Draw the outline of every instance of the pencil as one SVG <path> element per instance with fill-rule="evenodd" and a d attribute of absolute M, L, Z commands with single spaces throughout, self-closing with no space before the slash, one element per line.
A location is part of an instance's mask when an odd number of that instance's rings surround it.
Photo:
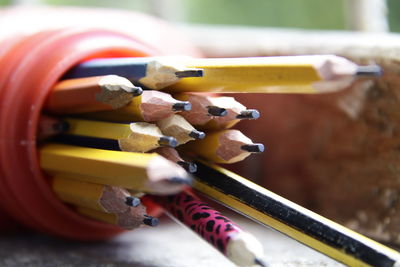
<path fill-rule="evenodd" d="M 77 180 L 74 179 L 74 175 L 68 174 L 56 174 L 53 178 L 51 183 L 53 191 L 60 200 L 67 203 L 109 213 L 122 213 L 127 211 L 130 206 L 136 207 L 141 203 L 139 198 L 133 197 L 124 189 L 119 187 L 90 183 Z"/>
<path fill-rule="evenodd" d="M 191 183 L 191 178 L 183 168 L 176 164 L 163 158 L 155 153 L 150 154 L 118 151 L 104 150 L 82 147 L 59 144 L 46 144 L 39 149 L 40 153 L 40 167 L 49 174 L 65 173 L 73 175 L 73 179 L 81 181 L 120 187 L 149 193 L 165 195 L 177 193 L 184 189 L 185 186 Z"/>
<path fill-rule="evenodd" d="M 393 250 L 310 211 L 259 186 L 219 166 L 199 161 L 195 163 L 198 167 L 193 187 L 203 194 L 242 214 L 260 223 L 273 228 L 306 245 L 338 261 L 350 266 L 398 266 L 400 262 L 400 254 Z"/>
<path fill-rule="evenodd" d="M 311 56 L 290 56 L 268 57 L 240 58 L 215 58 L 199 59 L 189 58 L 184 61 L 185 66 L 192 68 L 200 68 L 204 70 L 204 76 L 200 78 L 191 78 L 183 79 L 165 89 L 171 92 L 209 92 L 242 93 L 314 93 L 338 91 L 345 88 L 352 83 L 355 77 L 362 76 L 379 76 L 382 70 L 377 66 L 358 66 L 352 62 L 342 57 L 331 55 L 313 55 Z"/>
<path fill-rule="evenodd" d="M 181 111 L 187 111 L 191 109 L 191 104 L 187 101 L 180 101 L 174 98 L 169 94 L 162 92 L 150 90 L 152 91 L 144 91 L 141 96 L 135 97 L 127 106 L 111 111 L 103 111 L 83 114 L 84 116 L 100 120 L 119 122 L 128 122 L 137 121 L 154 122 L 163 119 Z"/>
<path fill-rule="evenodd" d="M 188 68 L 172 60 L 168 60 L 168 57 L 160 57 L 156 58 L 148 57 L 144 57 L 140 58 L 100 58 L 87 61 L 80 64 L 69 71 L 63 78 L 74 78 L 105 75 L 113 74 L 122 76 L 139 83 L 151 89 L 160 89 L 176 82 L 182 78 L 193 77 L 202 77 L 203 73 L 202 69 L 192 68 Z"/>
<path fill-rule="evenodd" d="M 81 137 L 87 137 L 100 139 L 108 139 L 109 143 L 113 141 L 118 148 L 116 150 L 135 152 L 146 152 L 161 146 L 167 146 L 176 147 L 178 144 L 177 140 L 173 137 L 163 135 L 159 128 L 156 125 L 144 122 L 130 123 L 131 124 L 105 122 L 88 120 L 84 120 L 72 118 L 65 118 L 65 120 L 69 125 L 69 130 L 65 133 L 71 137 L 65 136 L 61 137 L 55 140 L 72 140 L 76 140 L 75 145 L 81 145 L 85 143 L 79 143 L 79 138 L 73 139 L 71 136 Z M 85 141 L 88 146 L 90 146 L 90 141 L 86 138 Z M 98 142 L 99 146 L 94 147 L 101 148 L 101 142 Z"/>
<path fill-rule="evenodd" d="M 187 93 L 183 94 L 176 94 L 175 98 L 188 100 L 192 105 L 192 110 L 180 114 L 189 122 L 198 128 L 204 130 L 213 130 L 230 128 L 237 124 L 240 120 L 249 119 L 257 119 L 260 117 L 260 113 L 254 109 L 248 109 L 242 104 L 235 100 L 235 98 L 223 96 L 219 97 L 196 94 Z M 213 116 L 209 111 L 211 107 L 218 107 L 218 109 L 224 111 L 224 116 Z"/>
<path fill-rule="evenodd" d="M 244 159 L 253 153 L 259 153 L 264 151 L 264 146 L 259 143 L 255 143 L 238 130 L 229 129 L 227 130 L 223 130 L 207 133 L 207 136 L 202 140 L 196 140 L 184 145 L 182 149 L 186 152 L 194 154 L 213 162 L 220 163 L 234 163 Z"/>
<path fill-rule="evenodd" d="M 196 172 L 197 168 L 197 164 L 183 160 L 176 149 L 169 147 L 161 147 L 154 150 L 156 153 L 171 161 L 176 163 L 184 168 L 187 172 L 192 173 Z"/>
<path fill-rule="evenodd" d="M 125 212 L 121 213 L 107 213 L 79 206 L 76 208 L 77 212 L 92 219 L 115 225 L 125 229 L 132 230 L 138 228 L 143 225 L 153 226 L 157 226 L 158 222 L 158 219 L 152 217 L 146 214 L 146 209 L 143 205 L 139 205 L 139 206 L 129 209 Z"/>
<path fill-rule="evenodd" d="M 216 117 L 223 117 L 228 114 L 226 109 L 222 107 L 216 106 L 212 101 L 209 95 L 200 94 L 184 93 L 180 93 L 178 94 L 174 94 L 174 97 L 178 99 L 183 101 L 187 101 L 191 103 L 192 107 L 190 111 L 184 111 L 179 114 L 184 117 L 187 121 L 193 125 L 198 126 L 206 125 L 211 120 Z"/>
<path fill-rule="evenodd" d="M 163 134 L 176 138 L 178 145 L 184 144 L 192 140 L 204 139 L 205 133 L 201 131 L 196 130 L 192 125 L 181 116 L 177 114 L 175 114 L 163 119 L 156 122 L 157 125 L 160 129 Z"/>
<path fill-rule="evenodd" d="M 217 106 L 223 108 L 227 111 L 227 115 L 220 117 L 213 117 L 206 125 L 198 126 L 200 130 L 201 129 L 213 130 L 218 129 L 225 129 L 230 128 L 237 124 L 240 121 L 246 119 L 259 119 L 260 115 L 259 111 L 255 109 L 248 109 L 242 104 L 237 101 L 232 97 L 222 96 L 220 97 L 208 97 L 216 107 Z"/>
<path fill-rule="evenodd" d="M 133 85 L 130 81 L 122 77 L 114 75 L 107 75 L 105 76 L 100 76 L 65 80 L 61 81 L 54 86 L 44 105 L 44 109 L 50 113 L 57 114 L 68 114 L 89 112 L 118 109 L 124 106 L 131 102 L 132 98 L 142 94 L 142 89 Z"/>
<path fill-rule="evenodd" d="M 176 195 L 165 197 L 153 197 L 152 199 L 162 206 L 168 214 L 175 218 L 186 226 L 190 228 L 226 256 L 232 261 L 239 266 L 267 266 L 263 260 L 263 249 L 261 243 L 252 235 L 244 230 L 231 220 L 212 208 L 206 203 L 199 200 L 196 196 L 183 192 Z"/>

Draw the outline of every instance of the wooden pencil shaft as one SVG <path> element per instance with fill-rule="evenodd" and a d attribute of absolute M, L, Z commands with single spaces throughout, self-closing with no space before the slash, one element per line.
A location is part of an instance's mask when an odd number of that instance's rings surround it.
<path fill-rule="evenodd" d="M 186 101 L 179 101 L 175 99 L 169 94 L 163 92 L 153 91 L 144 91 L 142 95 L 134 98 L 127 106 L 111 111 L 96 112 L 85 114 L 83 116 L 106 121 L 123 122 L 142 121 L 151 122 L 163 119 L 179 111 L 185 110 L 189 110 L 192 108 L 190 103 Z"/>
<path fill-rule="evenodd" d="M 203 130 L 214 130 L 230 128 L 236 124 L 242 119 L 256 119 L 261 115 L 256 109 L 248 109 L 232 97 L 217 97 L 206 95 L 186 93 L 173 95 L 178 99 L 191 101 L 192 105 L 192 110 L 188 112 L 182 112 L 181 115 L 189 122 L 197 128 Z"/>
<path fill-rule="evenodd" d="M 194 94 L 180 93 L 173 96 L 180 100 L 185 101 L 189 101 L 192 105 L 192 109 L 189 111 L 181 112 L 180 115 L 182 116 L 190 123 L 197 126 L 206 124 L 206 123 L 214 118 L 209 112 L 219 115 L 223 115 L 226 110 L 222 108 L 215 107 L 213 111 L 213 104 L 210 99 L 209 95 Z"/>
<path fill-rule="evenodd" d="M 325 91 L 336 91 L 344 88 L 343 86 L 351 83 L 352 79 L 348 79 L 357 74 L 357 65 L 343 58 L 329 55 L 319 55 L 315 56 L 298 56 L 276 57 L 203 59 L 190 59 L 185 62 L 187 67 L 200 68 L 204 70 L 204 77 L 200 78 L 192 78 L 184 79 L 168 87 L 168 90 L 175 92 L 223 92 L 238 93 L 242 92 L 265 93 L 273 93 L 304 92 L 313 93 Z M 342 84 L 323 87 L 313 83 L 324 81 L 330 81 L 337 80 L 342 78 L 348 80 Z"/>
<path fill-rule="evenodd" d="M 261 144 L 253 144 L 252 141 L 238 130 L 228 129 L 230 130 L 221 130 L 208 133 L 206 137 L 202 140 L 196 140 L 186 144 L 182 147 L 185 151 L 202 157 L 208 160 L 218 163 L 234 163 L 242 160 L 253 153 L 258 153 L 264 151 L 264 146 Z"/>
<path fill-rule="evenodd" d="M 43 169 L 50 173 L 69 173 L 74 175 L 74 179 L 82 181 L 100 184 L 116 186 L 129 189 L 157 194 L 170 194 L 180 192 L 184 187 L 184 185 L 190 184 L 191 178 L 181 167 L 169 161 L 154 153 L 148 154 L 129 152 L 104 150 L 66 145 L 56 144 L 47 144 L 40 148 L 40 164 Z M 176 182 L 176 177 L 182 180 L 180 184 Z"/>
<path fill-rule="evenodd" d="M 155 125 L 143 122 L 127 124 L 121 123 L 115 123 L 69 118 L 64 119 L 70 124 L 70 128 L 67 134 L 76 136 L 96 138 L 92 140 L 87 140 L 89 145 L 85 145 L 82 142 L 83 138 L 74 138 L 81 145 L 94 147 L 98 147 L 91 144 L 96 144 L 95 140 L 108 139 L 97 143 L 100 147 L 105 145 L 111 147 L 105 149 L 113 149 L 115 142 L 111 141 L 114 140 L 118 142 L 118 148 L 116 150 L 135 152 L 146 152 L 161 146 L 169 146 L 174 147 L 177 145 L 177 141 L 174 137 L 168 136 L 164 136 L 158 127 Z M 68 137 L 63 140 L 68 140 L 72 141 L 74 139 Z M 61 136 L 59 140 L 63 139 Z"/>
<path fill-rule="evenodd" d="M 223 96 L 217 97 L 209 96 L 208 98 L 211 102 L 215 106 L 222 108 L 226 110 L 226 115 L 224 116 L 212 117 L 206 124 L 198 126 L 201 129 L 212 130 L 225 129 L 233 127 L 236 124 L 242 119 L 254 119 L 259 117 L 259 112 L 256 110 L 249 110 L 242 104 L 237 101 L 232 97 Z"/>
<path fill-rule="evenodd" d="M 188 162 L 183 160 L 180 156 L 176 149 L 169 147 L 160 147 L 153 152 L 155 152 L 167 159 L 176 163 L 184 168 L 187 172 L 192 173 L 196 172 L 197 168 L 196 164 L 195 164 L 192 162 Z"/>
<path fill-rule="evenodd" d="M 80 64 L 76 66 L 66 73 L 63 78 L 66 79 L 88 77 L 106 75 L 112 74 L 121 76 L 130 79 L 138 80 L 146 75 L 147 65 L 151 58 L 105 58 L 101 59 L 94 59 Z"/>
<path fill-rule="evenodd" d="M 170 61 L 166 61 L 162 58 L 142 57 L 144 58 L 110 58 L 96 59 L 85 62 L 82 63 L 70 70 L 63 78 L 74 78 L 95 76 L 113 74 L 118 75 L 140 83 L 151 89 L 160 89 L 177 81 L 181 78 L 192 77 L 203 77 L 203 70 L 191 69 L 186 68 L 178 62 Z"/>
<path fill-rule="evenodd" d="M 146 213 L 146 209 L 142 204 L 134 208 L 130 208 L 126 211 L 122 213 L 107 213 L 87 208 L 83 207 L 77 206 L 77 211 L 81 214 L 93 219 L 118 226 L 122 228 L 129 229 L 129 230 L 137 228 L 144 224 L 144 220 L 148 218 Z M 151 224 L 146 224 L 149 225 Z"/>
<path fill-rule="evenodd" d="M 120 108 L 128 104 L 132 99 L 134 97 L 141 95 L 143 91 L 140 87 L 135 87 L 128 79 L 114 75 L 109 75 L 105 76 L 102 76 L 65 80 L 56 84 L 45 102 L 44 109 L 51 113 L 60 114 L 80 113 L 115 109 Z"/>
<path fill-rule="evenodd" d="M 109 213 L 121 213 L 127 211 L 129 207 L 134 205 L 137 206 L 140 204 L 140 199 L 131 197 L 129 193 L 125 189 L 103 185 L 79 181 L 74 179 L 74 175 L 62 174 L 56 174 L 52 180 L 52 189 L 61 200 L 68 203 L 93 209 Z M 128 206 L 126 203 L 128 196 L 131 205 Z"/>
<path fill-rule="evenodd" d="M 160 129 L 162 133 L 166 135 L 175 137 L 179 145 L 186 143 L 192 140 L 199 139 L 203 139 L 206 133 L 198 131 L 187 121 L 181 116 L 177 114 L 175 114 L 156 122 L 157 125 Z"/>
<path fill-rule="evenodd" d="M 204 194 L 256 221 L 260 223 L 271 227 L 339 261 L 352 266 L 394 266 L 399 263 L 400 257 L 399 253 L 376 242 L 358 234 L 348 229 L 299 206 L 227 170 L 217 166 L 203 162 L 196 162 L 198 166 L 198 170 L 195 178 L 194 188 Z"/>
<path fill-rule="evenodd" d="M 116 140 L 129 138 L 132 133 L 130 126 L 130 124 L 124 123 L 117 123 L 105 122 L 90 120 L 86 120 L 71 118 L 66 118 L 65 120 L 70 126 L 67 134 L 91 137 L 112 139 Z"/>

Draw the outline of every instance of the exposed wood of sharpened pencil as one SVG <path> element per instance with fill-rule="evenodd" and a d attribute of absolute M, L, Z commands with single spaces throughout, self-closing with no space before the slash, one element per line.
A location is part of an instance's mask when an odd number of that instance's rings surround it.
<path fill-rule="evenodd" d="M 263 249 L 261 243 L 252 235 L 244 230 L 234 222 L 228 218 L 212 208 L 206 203 L 199 200 L 196 196 L 183 192 L 176 195 L 165 197 L 153 197 L 152 199 L 162 206 L 169 215 L 175 218 L 186 226 L 194 231 L 218 250 L 239 266 L 267 266 L 263 261 Z"/>
<path fill-rule="evenodd" d="M 224 96 L 218 97 L 209 96 L 208 99 L 212 102 L 214 106 L 219 106 L 217 107 L 223 108 L 227 111 L 227 115 L 220 117 L 213 117 L 204 125 L 195 126 L 199 128 L 199 129 L 208 130 L 225 129 L 230 128 L 237 124 L 240 120 L 247 119 L 257 119 L 260 115 L 258 111 L 254 109 L 248 109 L 243 105 L 237 101 L 232 97 L 228 97 Z"/>
<path fill-rule="evenodd" d="M 174 97 L 180 100 L 190 102 L 193 108 L 189 111 L 184 111 L 179 114 L 184 117 L 189 123 L 196 126 L 196 127 L 200 126 L 205 125 L 215 117 L 223 117 L 227 115 L 227 111 L 223 107 L 219 107 L 215 105 L 212 101 L 210 96 L 202 94 L 179 93 L 174 95 Z"/>
<path fill-rule="evenodd" d="M 158 220 L 146 214 L 146 209 L 141 203 L 139 206 L 130 208 L 126 211 L 122 213 L 107 213 L 91 209 L 84 207 L 77 206 L 77 212 L 87 217 L 110 224 L 112 224 L 130 230 L 138 228 L 142 225 L 155 226 L 158 224 Z"/>
<path fill-rule="evenodd" d="M 136 97 L 126 106 L 115 110 L 89 113 L 82 115 L 89 118 L 107 121 L 122 122 L 142 121 L 151 122 L 157 121 L 181 111 L 187 111 L 191 109 L 191 104 L 186 101 L 180 101 L 175 99 L 169 94 L 157 91 L 144 91 L 141 96 Z"/>
<path fill-rule="evenodd" d="M 55 136 L 66 132 L 69 128 L 69 124 L 66 122 L 58 118 L 42 114 L 39 119 L 37 134 L 37 140 L 42 141 Z"/>
<path fill-rule="evenodd" d="M 175 114 L 163 119 L 156 122 L 157 125 L 160 129 L 163 134 L 174 137 L 178 141 L 178 145 L 184 144 L 192 140 L 202 139 L 205 137 L 205 133 L 197 130 L 187 121 L 181 116 L 177 114 Z"/>
<path fill-rule="evenodd" d="M 193 187 L 203 194 L 240 213 L 260 223 L 273 228 L 306 245 L 338 261 L 350 266 L 397 266 L 400 262 L 400 254 L 393 250 L 308 210 L 253 183 L 244 178 L 221 167 L 203 162 L 197 162 L 198 168 Z"/>
<path fill-rule="evenodd" d="M 187 172 L 192 173 L 196 172 L 197 168 L 196 164 L 192 162 L 190 162 L 183 160 L 176 149 L 169 147 L 161 147 L 154 150 L 154 152 L 155 152 L 167 159 L 176 163 L 184 168 Z"/>
<path fill-rule="evenodd" d="M 90 60 L 82 63 L 70 70 L 65 76 L 65 78 L 73 78 L 95 76 L 112 74 L 119 75 L 140 83 L 150 89 L 161 89 L 178 81 L 182 78 L 195 77 L 202 77 L 204 72 L 200 69 L 187 68 L 178 61 L 173 58 L 170 61 L 168 57 L 143 57 L 141 58 L 107 58 Z"/>
<path fill-rule="evenodd" d="M 174 147 L 178 145 L 177 140 L 173 137 L 163 135 L 159 128 L 156 125 L 144 122 L 131 123 L 129 124 L 104 122 L 99 121 L 85 120 L 70 118 L 66 118 L 65 120 L 69 125 L 69 129 L 66 133 L 70 135 L 97 138 L 102 138 L 116 141 L 120 150 L 134 152 L 146 152 L 161 146 L 169 146 Z M 68 137 L 64 137 L 65 141 Z"/>
<path fill-rule="evenodd" d="M 163 195 L 178 193 L 187 185 L 191 183 L 191 178 L 183 168 L 176 164 L 154 153 L 149 154 L 145 153 L 140 153 L 117 151 L 104 150 L 60 144 L 48 144 L 40 147 L 40 165 L 42 169 L 50 174 L 65 173 L 70 173 L 76 180 L 106 185 L 121 187 L 137 191 Z"/>
<path fill-rule="evenodd" d="M 220 163 L 234 163 L 244 159 L 253 153 L 259 153 L 264 151 L 264 146 L 261 144 L 255 143 L 238 130 L 229 129 L 208 133 L 207 136 L 202 140 L 196 140 L 186 144 L 181 148 L 186 151 L 202 157 L 213 162 Z"/>
<path fill-rule="evenodd" d="M 140 199 L 132 197 L 127 190 L 118 187 L 85 182 L 74 179 L 74 174 L 56 174 L 53 178 L 51 183 L 53 190 L 60 200 L 64 202 L 108 213 L 124 213 L 132 206 L 137 207 L 140 203 Z"/>
<path fill-rule="evenodd" d="M 55 114 L 73 114 L 116 109 L 124 106 L 131 102 L 132 98 L 141 95 L 143 91 L 140 87 L 136 87 L 128 79 L 114 75 L 108 75 L 106 76 L 102 76 L 83 78 L 65 80 L 61 81 L 54 86 L 44 105 L 44 109 L 49 112 Z"/>
<path fill-rule="evenodd" d="M 240 58 L 220 58 L 198 59 L 189 59 L 184 63 L 187 67 L 200 68 L 204 69 L 204 77 L 200 78 L 190 78 L 182 80 L 165 89 L 171 92 L 214 92 L 237 93 L 316 93 L 337 91 L 345 88 L 351 84 L 355 77 L 365 73 L 359 71 L 359 66 L 344 58 L 331 55 L 316 55 L 312 56 L 295 56 Z M 368 76 L 378 76 L 381 72 L 378 66 L 377 68 L 371 68 L 368 72 Z"/>

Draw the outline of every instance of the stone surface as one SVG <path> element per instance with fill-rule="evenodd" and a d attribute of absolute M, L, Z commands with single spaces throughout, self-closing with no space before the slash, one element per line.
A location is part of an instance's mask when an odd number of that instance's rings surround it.
<path fill-rule="evenodd" d="M 221 254 L 195 235 L 189 230 L 163 216 L 158 227 L 152 228 L 145 227 L 135 231 L 128 232 L 108 241 L 103 242 L 87 243 L 69 241 L 36 233 L 30 233 L 1 237 L 0 242 L 0 266 L 9 267 L 25 266 L 30 267 L 78 266 L 93 267 L 123 267 L 127 266 L 134 267 L 191 267 L 204 266 L 233 267 L 234 265 Z M 237 215 L 233 215 L 234 219 L 249 231 L 256 235 L 263 244 L 265 249 L 266 259 L 270 266 L 342 266 L 342 265 L 279 233 L 250 221 Z M 232 218 L 232 213 L 228 213 Z"/>

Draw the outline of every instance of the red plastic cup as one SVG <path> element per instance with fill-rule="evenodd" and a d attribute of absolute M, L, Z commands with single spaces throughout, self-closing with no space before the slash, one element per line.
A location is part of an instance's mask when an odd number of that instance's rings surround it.
<path fill-rule="evenodd" d="M 171 34 L 174 38 L 165 39 L 169 29 L 165 24 L 149 17 L 132 13 L 120 12 L 101 10 L 102 14 L 108 15 L 108 19 L 131 21 L 131 27 L 141 27 L 141 30 L 131 34 L 109 29 L 89 29 L 85 27 L 67 27 L 62 23 L 62 27 L 57 27 L 57 12 L 63 12 L 61 18 L 69 17 L 73 20 L 79 20 L 83 9 L 45 9 L 46 13 L 52 11 L 53 22 L 49 24 L 50 31 L 44 27 L 26 32 L 24 27 L 16 26 L 16 31 L 0 32 L 0 197 L 1 195 L 0 208 L 5 210 L 12 218 L 24 225 L 42 232 L 79 240 L 98 240 L 107 238 L 121 232 L 120 228 L 84 218 L 60 202 L 53 193 L 47 179 L 39 166 L 36 138 L 38 119 L 44 102 L 52 87 L 63 75 L 67 70 L 82 61 L 98 57 L 136 57 L 172 54 L 185 54 L 197 56 L 195 50 L 181 37 L 171 29 Z M 13 10 L 0 11 L 0 16 L 6 14 L 0 20 L 0 29 L 7 21 L 10 28 L 25 11 L 26 17 L 24 21 L 39 19 L 43 14 L 43 9 L 17 9 Z M 98 20 L 98 13 L 91 11 L 84 18 L 90 21 L 92 13 Z M 2 215 L 0 221 L 0 228 L 8 223 Z M 149 213 L 155 212 L 156 208 L 149 206 Z M 144 39 L 140 34 L 144 28 L 146 32 Z M 18 16 L 11 16 L 13 12 Z M 80 16 L 73 16 L 79 12 Z M 33 28 L 27 24 L 26 28 Z"/>

